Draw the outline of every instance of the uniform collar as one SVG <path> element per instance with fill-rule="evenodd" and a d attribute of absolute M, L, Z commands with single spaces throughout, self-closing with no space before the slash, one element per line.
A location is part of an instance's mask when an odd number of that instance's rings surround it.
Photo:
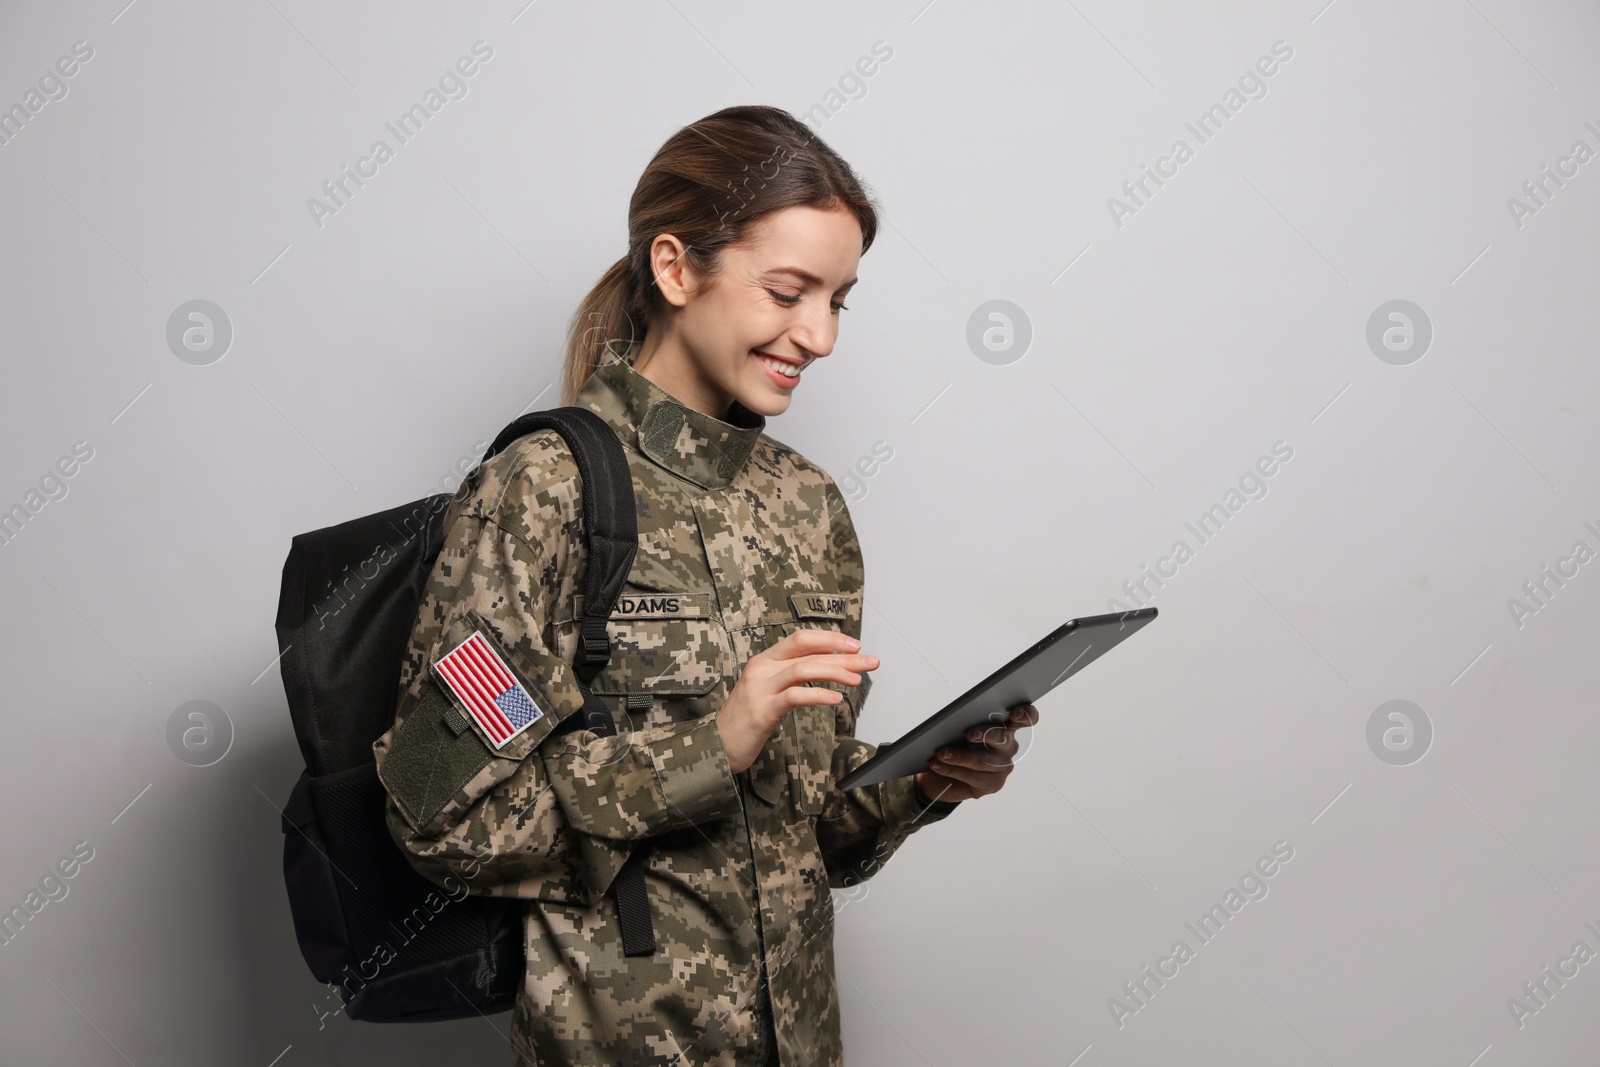
<path fill-rule="evenodd" d="M 632 362 L 642 345 L 614 340 L 607 342 L 595 370 L 578 394 L 577 404 L 598 413 L 625 441 L 666 469 L 706 489 L 724 488 L 742 467 L 764 429 L 766 419 L 734 400 L 724 421 L 687 406 L 634 369 Z"/>

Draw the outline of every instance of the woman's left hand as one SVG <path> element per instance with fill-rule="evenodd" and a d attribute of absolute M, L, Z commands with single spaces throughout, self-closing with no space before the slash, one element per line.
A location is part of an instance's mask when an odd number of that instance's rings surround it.
<path fill-rule="evenodd" d="M 941 748 L 927 770 L 916 775 L 916 787 L 923 800 L 951 802 L 978 798 L 1000 791 L 1014 767 L 1013 760 L 1019 750 L 1015 734 L 1017 730 L 1037 723 L 1039 716 L 1033 704 L 1022 704 L 1009 709 L 1009 716 L 1003 724 L 973 727 L 967 734 L 968 746 Z"/>

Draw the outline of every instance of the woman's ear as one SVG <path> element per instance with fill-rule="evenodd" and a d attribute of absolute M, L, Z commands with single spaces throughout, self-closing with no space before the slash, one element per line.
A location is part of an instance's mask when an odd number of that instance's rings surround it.
<path fill-rule="evenodd" d="M 699 279 L 684 255 L 685 245 L 674 235 L 667 232 L 655 236 L 650 249 L 650 263 L 657 288 L 670 305 L 677 307 L 685 306 Z"/>

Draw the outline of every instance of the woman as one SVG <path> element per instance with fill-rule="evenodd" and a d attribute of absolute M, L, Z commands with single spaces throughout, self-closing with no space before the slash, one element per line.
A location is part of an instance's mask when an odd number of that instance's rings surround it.
<path fill-rule="evenodd" d="M 395 726 L 375 744 L 393 835 L 426 876 L 469 878 L 475 892 L 524 900 L 527 967 L 512 1026 L 524 1064 L 841 1064 L 830 890 L 869 878 L 914 830 L 944 817 L 961 801 L 998 791 L 1010 772 L 1017 728 L 1037 721 L 1031 704 L 919 775 L 843 792 L 833 784 L 875 751 L 853 737 L 873 658 L 859 649 L 864 565 L 845 500 L 828 474 L 764 432 L 767 418 L 783 413 L 812 363 L 831 353 L 859 259 L 876 234 L 876 212 L 849 166 L 786 111 L 733 106 L 676 132 L 651 160 L 630 201 L 628 254 L 606 273 L 573 317 L 562 399 L 594 410 L 619 433 L 633 477 L 639 524 L 638 552 L 610 625 L 612 660 L 590 683 L 620 724 L 617 736 L 557 728 L 584 704 L 572 666 L 585 550 L 577 466 L 556 433 L 528 434 L 478 468 L 452 499 L 447 538 L 426 588 L 402 674 Z M 476 631 L 503 657 L 540 712 L 509 740 L 488 737 L 431 667 Z M 629 859 L 643 866 L 655 950 L 627 954 L 613 884 Z"/>

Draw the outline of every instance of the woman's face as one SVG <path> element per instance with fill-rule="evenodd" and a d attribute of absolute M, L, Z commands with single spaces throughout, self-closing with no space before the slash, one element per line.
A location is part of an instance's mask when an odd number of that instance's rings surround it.
<path fill-rule="evenodd" d="M 723 249 L 720 272 L 710 279 L 696 273 L 680 257 L 684 246 L 671 234 L 658 235 L 650 251 L 659 289 L 674 309 L 659 334 L 652 325 L 634 365 L 640 373 L 691 407 L 721 419 L 734 399 L 752 411 L 768 417 L 782 414 L 802 384 L 811 360 L 829 355 L 837 338 L 840 307 L 855 281 L 863 234 L 852 212 L 791 205 L 752 223 L 743 243 Z M 772 364 L 799 374 L 790 377 Z"/>

